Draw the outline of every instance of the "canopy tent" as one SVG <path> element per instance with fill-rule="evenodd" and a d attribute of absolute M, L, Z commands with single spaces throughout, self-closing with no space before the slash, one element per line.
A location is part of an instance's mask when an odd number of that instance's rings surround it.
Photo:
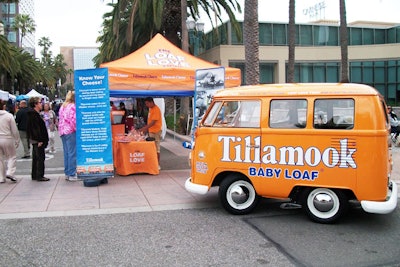
<path fill-rule="evenodd" d="M 45 96 L 41 94 L 34 89 L 33 89 L 26 94 L 28 97 L 35 97 L 44 98 Z"/>
<path fill-rule="evenodd" d="M 9 98 L 9 92 L 1 90 L 0 91 L 0 100 L 5 100 L 6 102 Z"/>
<path fill-rule="evenodd" d="M 109 76 L 109 80 L 110 96 L 118 97 L 129 96 L 137 97 L 154 96 L 162 97 L 171 96 L 193 96 L 195 87 L 195 74 L 197 69 L 204 69 L 222 67 L 193 56 L 183 51 L 164 38 L 161 34 L 157 34 L 153 39 L 136 51 L 122 58 L 106 63 L 101 64 L 100 67 L 104 68 L 108 68 Z M 225 69 L 225 87 L 230 87 L 239 86 L 241 82 L 241 78 L 240 69 L 227 67 Z"/>
<path fill-rule="evenodd" d="M 7 100 L 12 99 L 10 100 L 14 101 L 16 100 L 16 96 L 12 94 L 7 91 L 0 90 L 0 99 L 3 100 Z"/>
<path fill-rule="evenodd" d="M 19 95 L 16 97 L 16 101 L 28 100 L 30 97 L 26 95 Z"/>

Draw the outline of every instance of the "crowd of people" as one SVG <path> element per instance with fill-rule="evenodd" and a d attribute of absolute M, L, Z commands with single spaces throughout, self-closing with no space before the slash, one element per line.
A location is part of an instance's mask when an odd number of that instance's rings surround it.
<path fill-rule="evenodd" d="M 45 153 L 56 153 L 55 140 L 57 129 L 63 143 L 64 161 L 64 171 L 66 180 L 73 181 L 77 181 L 76 168 L 76 121 L 75 98 L 73 91 L 69 91 L 64 102 L 60 106 L 56 105 L 52 106 L 49 102 L 44 103 L 39 97 L 31 97 L 28 102 L 22 99 L 18 104 L 15 115 L 8 111 L 7 106 L 7 101 L 0 100 L 0 141 L 0 183 L 4 183 L 8 179 L 14 182 L 18 182 L 15 176 L 16 166 L 16 150 L 20 143 L 23 145 L 23 159 L 32 158 L 31 175 L 31 179 L 37 181 L 49 181 L 50 179 L 44 176 L 45 170 Z"/>
<path fill-rule="evenodd" d="M 32 158 L 31 175 L 31 179 L 35 181 L 49 181 L 50 179 L 45 176 L 45 157 L 46 153 L 55 153 L 55 137 L 57 130 L 62 141 L 64 160 L 64 171 L 65 179 L 69 181 L 78 181 L 76 170 L 77 166 L 76 155 L 76 116 L 75 95 L 74 91 L 69 91 L 64 102 L 58 107 L 52 107 L 51 103 L 45 103 L 38 97 L 30 97 L 28 103 L 25 99 L 20 101 L 15 115 L 7 110 L 7 101 L 0 100 L 0 183 L 5 183 L 7 178 L 13 182 L 18 182 L 15 176 L 16 166 L 16 150 L 21 143 L 23 146 L 23 159 Z M 153 98 L 149 97 L 144 100 L 145 106 L 149 109 L 147 123 L 137 130 L 143 133 L 148 133 L 149 137 L 156 142 L 158 163 L 160 160 L 160 151 L 161 129 L 162 121 L 160 108 L 154 103 Z M 120 102 L 119 110 L 125 111 L 124 120 L 127 114 L 124 103 Z M 111 101 L 111 107 L 115 107 Z"/>

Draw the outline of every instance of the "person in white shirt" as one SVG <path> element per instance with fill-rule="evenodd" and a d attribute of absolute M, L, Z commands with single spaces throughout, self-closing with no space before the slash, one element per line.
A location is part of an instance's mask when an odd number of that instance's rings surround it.
<path fill-rule="evenodd" d="M 20 139 L 19 132 L 13 115 L 2 108 L 0 111 L 0 183 L 5 183 L 6 178 L 11 180 L 13 182 L 17 181 L 14 175 L 16 170 L 16 149 L 19 145 Z M 0 100 L 0 106 L 3 107 L 8 103 L 4 100 Z M 7 161 L 7 167 L 5 166 Z"/>

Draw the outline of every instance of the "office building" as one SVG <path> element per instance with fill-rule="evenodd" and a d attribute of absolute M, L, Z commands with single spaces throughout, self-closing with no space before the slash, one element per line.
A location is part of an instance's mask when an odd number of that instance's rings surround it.
<path fill-rule="evenodd" d="M 367 84 L 376 88 L 390 104 L 396 105 L 400 104 L 400 24 L 359 21 L 348 24 L 348 38 L 349 78 L 350 82 Z M 338 82 L 340 78 L 341 59 L 339 31 L 339 23 L 335 21 L 322 21 L 312 23 L 302 24 L 296 24 L 295 78 L 295 82 Z M 286 83 L 286 73 L 288 61 L 288 42 L 287 38 L 288 24 L 282 23 L 265 23 L 259 22 L 259 37 L 260 83 Z M 218 34 L 212 32 L 206 33 L 203 42 L 201 58 L 214 63 L 226 66 L 236 67 L 242 69 L 242 79 L 244 83 L 245 52 L 243 41 L 239 41 L 232 29 L 229 21 L 218 27 Z"/>
<path fill-rule="evenodd" d="M 93 58 L 99 53 L 99 49 L 96 47 L 82 47 L 64 46 L 60 48 L 60 54 L 62 54 L 64 58 L 65 63 L 67 64 L 66 68 L 70 73 L 68 74 L 66 83 L 73 85 L 74 83 L 74 78 L 73 71 L 83 69 L 90 69 L 95 68 L 95 63 L 94 65 Z"/>
<path fill-rule="evenodd" d="M 0 3 L 0 20 L 3 24 L 4 28 L 4 33 L 7 37 L 8 41 L 18 47 L 21 47 L 28 52 L 34 56 L 35 44 L 35 38 L 34 33 L 27 33 L 22 39 L 19 33 L 13 29 L 15 18 L 18 14 L 25 14 L 30 16 L 30 18 L 34 20 L 34 0 L 21 0 L 17 3 L 6 3 L 4 2 Z"/>

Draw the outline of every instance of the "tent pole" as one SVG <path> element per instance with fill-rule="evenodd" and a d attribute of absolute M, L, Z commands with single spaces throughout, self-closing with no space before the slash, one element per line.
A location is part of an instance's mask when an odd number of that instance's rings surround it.
<path fill-rule="evenodd" d="M 174 140 L 175 142 L 176 128 L 176 97 L 172 98 L 174 99 L 174 120 L 173 118 L 174 124 Z"/>

